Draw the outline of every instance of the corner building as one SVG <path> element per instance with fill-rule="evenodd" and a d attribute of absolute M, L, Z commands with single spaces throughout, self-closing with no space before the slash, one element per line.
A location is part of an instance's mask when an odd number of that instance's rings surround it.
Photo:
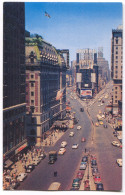
<path fill-rule="evenodd" d="M 25 148 L 27 147 L 27 143 L 25 127 L 26 104 L 25 101 L 25 10 L 24 3 L 13 3 L 7 2 L 3 4 L 3 149 L 4 159 L 10 158 L 14 159 L 16 155 Z"/>
<path fill-rule="evenodd" d="M 28 37 L 30 38 L 26 38 L 26 92 L 27 114 L 28 119 L 27 126 L 28 135 L 31 143 L 36 143 L 37 146 L 40 146 L 42 141 L 46 135 L 48 130 L 51 130 L 52 124 L 58 119 L 63 118 L 66 114 L 66 90 L 64 90 L 63 96 L 61 100 L 56 100 L 56 96 L 58 91 L 66 86 L 66 63 L 61 52 L 57 51 L 50 43 L 48 43 L 41 38 L 35 38 Z M 38 42 L 39 39 L 39 44 Z"/>

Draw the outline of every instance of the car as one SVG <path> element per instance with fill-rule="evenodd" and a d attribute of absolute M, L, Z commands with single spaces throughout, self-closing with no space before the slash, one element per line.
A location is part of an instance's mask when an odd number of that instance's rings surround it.
<path fill-rule="evenodd" d="M 103 185 L 102 183 L 97 183 L 96 188 L 97 191 L 103 191 L 104 190 Z"/>
<path fill-rule="evenodd" d="M 83 137 L 82 136 L 81 142 L 85 142 L 87 140 Z"/>
<path fill-rule="evenodd" d="M 115 146 L 119 147 L 120 145 L 117 141 L 113 141 L 112 144 L 114 146 Z"/>
<path fill-rule="evenodd" d="M 77 144 L 73 144 L 72 147 L 72 149 L 77 149 L 79 145 Z"/>
<path fill-rule="evenodd" d="M 103 104 L 104 103 L 101 103 L 101 107 Z"/>
<path fill-rule="evenodd" d="M 77 188 L 81 187 L 80 186 L 80 179 L 78 178 L 74 178 L 76 179 L 73 179 L 72 187 Z"/>
<path fill-rule="evenodd" d="M 119 147 L 122 149 L 122 143 Z"/>
<path fill-rule="evenodd" d="M 101 105 L 98 105 L 99 108 Z"/>
<path fill-rule="evenodd" d="M 81 128 L 81 126 L 77 126 L 77 130 L 80 130 Z"/>
<path fill-rule="evenodd" d="M 102 114 L 102 118 L 105 118 L 105 116 L 106 115 Z"/>
<path fill-rule="evenodd" d="M 41 153 L 39 157 L 38 158 L 42 160 L 46 157 L 46 154 L 45 153 Z"/>
<path fill-rule="evenodd" d="M 17 177 L 17 181 L 23 182 L 22 181 L 27 177 L 27 173 L 20 173 Z"/>
<path fill-rule="evenodd" d="M 63 148 L 67 146 L 67 142 L 65 141 L 64 140 L 61 144 L 61 148 L 62 146 Z"/>
<path fill-rule="evenodd" d="M 103 121 L 100 121 L 99 124 L 102 125 L 103 125 Z"/>
<path fill-rule="evenodd" d="M 99 125 L 98 121 L 97 123 L 96 121 L 95 126 L 98 127 Z"/>
<path fill-rule="evenodd" d="M 89 180 L 85 180 L 84 183 L 84 189 L 88 191 L 89 189 L 90 191 L 90 187 Z"/>
<path fill-rule="evenodd" d="M 120 168 L 121 166 L 122 168 L 122 159 L 117 159 L 116 162 Z"/>
<path fill-rule="evenodd" d="M 97 163 L 96 160 L 92 160 L 91 163 L 91 167 L 94 168 L 92 167 L 97 167 Z"/>
<path fill-rule="evenodd" d="M 33 159 L 32 164 L 36 166 L 40 163 L 41 159 Z"/>
<path fill-rule="evenodd" d="M 101 183 L 101 179 L 100 174 L 99 176 L 98 174 L 94 176 L 94 182 L 95 184 L 100 183 Z"/>
<path fill-rule="evenodd" d="M 83 112 L 84 112 L 84 108 L 80 108 L 80 111 Z"/>
<path fill-rule="evenodd" d="M 59 152 L 58 153 L 59 155 L 63 155 L 66 151 L 66 149 L 64 148 L 60 148 Z"/>
<path fill-rule="evenodd" d="M 93 167 L 92 170 L 92 175 L 95 176 L 97 174 L 99 174 L 98 168 L 97 167 Z"/>
<path fill-rule="evenodd" d="M 88 156 L 83 156 L 82 158 L 82 162 L 88 162 Z"/>
<path fill-rule="evenodd" d="M 79 170 L 85 170 L 87 166 L 87 163 L 85 162 L 81 162 Z"/>
<path fill-rule="evenodd" d="M 81 180 L 82 180 L 84 175 L 84 171 L 79 171 L 78 170 L 77 175 L 76 177 L 80 179 Z"/>
<path fill-rule="evenodd" d="M 96 160 L 96 156 L 95 155 L 91 155 L 91 161 L 94 160 Z"/>
<path fill-rule="evenodd" d="M 26 172 L 29 173 L 34 170 L 35 167 L 36 166 L 31 164 L 26 167 Z"/>
<path fill-rule="evenodd" d="M 74 136 L 74 132 L 70 132 L 69 136 L 72 137 Z"/>

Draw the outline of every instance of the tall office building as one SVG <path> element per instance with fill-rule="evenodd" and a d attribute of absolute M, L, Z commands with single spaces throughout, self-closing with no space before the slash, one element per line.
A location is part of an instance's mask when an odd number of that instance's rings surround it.
<path fill-rule="evenodd" d="M 25 12 L 24 3 L 15 3 L 5 2 L 3 9 L 3 20 L 4 18 L 3 25 L 3 150 L 4 158 L 6 159 L 11 157 L 13 159 L 22 150 L 27 146 L 27 143 L 25 131 L 25 114 L 26 110 L 25 95 Z"/>
<path fill-rule="evenodd" d="M 42 141 L 47 134 L 47 132 L 52 126 L 52 125 L 57 119 L 62 118 L 66 115 L 66 90 L 64 90 L 63 97 L 57 100 L 56 97 L 58 91 L 66 87 L 66 70 L 69 66 L 68 62 L 69 54 L 68 50 L 57 50 L 49 43 L 44 40 L 40 37 L 27 37 L 26 40 L 26 91 L 27 115 L 28 119 L 27 126 L 28 135 L 32 143 L 36 143 L 36 145 L 40 146 Z M 65 59 L 63 58 L 63 51 L 65 54 Z"/>
<path fill-rule="evenodd" d="M 112 31 L 111 48 L 111 76 L 113 80 L 113 113 L 114 115 L 118 114 L 118 107 L 119 101 L 122 102 L 122 76 L 123 60 L 123 39 L 122 30 L 122 26 L 120 26 L 116 29 L 113 29 Z"/>
<path fill-rule="evenodd" d="M 76 51 L 76 63 L 79 64 L 80 69 L 84 69 L 91 68 L 92 70 L 94 63 L 94 54 L 97 52 L 93 49 L 88 49 L 90 48 L 86 49 L 80 49 Z"/>

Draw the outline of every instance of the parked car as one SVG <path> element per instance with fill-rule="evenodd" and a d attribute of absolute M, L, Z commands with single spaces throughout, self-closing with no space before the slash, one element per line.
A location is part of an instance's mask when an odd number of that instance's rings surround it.
<path fill-rule="evenodd" d="M 41 153 L 41 154 L 38 158 L 42 160 L 46 157 L 46 154 L 45 153 Z"/>
<path fill-rule="evenodd" d="M 97 183 L 96 188 L 97 191 L 103 191 L 104 190 L 103 185 L 102 183 Z"/>
<path fill-rule="evenodd" d="M 63 148 L 67 146 L 67 142 L 65 141 L 64 140 L 61 144 L 61 148 L 62 146 Z"/>
<path fill-rule="evenodd" d="M 116 162 L 120 168 L 121 166 L 122 168 L 122 159 L 117 159 Z"/>
<path fill-rule="evenodd" d="M 33 171 L 35 167 L 36 166 L 31 164 L 26 167 L 26 172 L 29 173 Z"/>
<path fill-rule="evenodd" d="M 114 146 L 115 146 L 119 147 L 120 145 L 117 141 L 113 141 L 112 144 Z"/>
<path fill-rule="evenodd" d="M 80 180 L 81 179 L 77 178 L 73 180 L 72 187 L 77 188 L 81 187 L 80 186 Z"/>
<path fill-rule="evenodd" d="M 94 180 L 95 184 L 100 183 L 101 183 L 101 179 L 100 174 L 99 176 L 98 174 L 94 176 Z"/>
<path fill-rule="evenodd" d="M 70 132 L 69 136 L 71 137 L 74 136 L 74 132 Z"/>
<path fill-rule="evenodd" d="M 80 130 L 81 128 L 81 126 L 77 126 L 77 130 Z"/>
<path fill-rule="evenodd" d="M 27 173 L 20 173 L 17 178 L 17 182 L 18 181 L 22 182 L 27 176 Z"/>
<path fill-rule="evenodd" d="M 77 149 L 78 148 L 78 144 L 73 144 L 72 147 L 72 149 Z"/>
<path fill-rule="evenodd" d="M 86 191 L 90 190 L 90 187 L 89 180 L 85 180 L 84 183 L 84 190 L 88 190 Z"/>
<path fill-rule="evenodd" d="M 82 158 L 82 162 L 88 162 L 88 156 L 83 156 Z"/>
<path fill-rule="evenodd" d="M 64 148 L 60 148 L 59 152 L 58 153 L 59 155 L 63 155 L 66 151 L 66 149 Z"/>
<path fill-rule="evenodd" d="M 85 142 L 87 140 L 83 137 L 82 136 L 81 142 Z"/>
<path fill-rule="evenodd" d="M 97 163 L 96 160 L 92 160 L 91 163 L 91 167 L 94 168 L 92 167 L 97 167 Z"/>
<path fill-rule="evenodd" d="M 84 172 L 82 171 L 78 171 L 77 176 L 75 176 L 81 180 L 82 178 L 83 180 Z"/>
<path fill-rule="evenodd" d="M 81 162 L 79 170 L 80 169 L 81 170 L 85 170 L 87 166 L 87 163 L 85 162 Z"/>
<path fill-rule="evenodd" d="M 98 168 L 97 167 L 93 167 L 92 171 L 92 175 L 95 176 L 97 174 L 99 174 Z"/>

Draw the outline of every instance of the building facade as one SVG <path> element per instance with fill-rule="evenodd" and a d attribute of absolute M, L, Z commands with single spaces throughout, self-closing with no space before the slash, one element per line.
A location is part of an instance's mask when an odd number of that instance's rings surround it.
<path fill-rule="evenodd" d="M 26 105 L 25 100 L 25 10 L 24 3 L 12 3 L 6 2 L 3 6 L 3 43 L 3 150 L 4 158 L 6 159 L 10 157 L 14 157 L 16 155 L 27 146 L 25 126 Z"/>
<path fill-rule="evenodd" d="M 116 115 L 118 114 L 118 102 L 121 101 L 122 101 L 122 77 L 123 61 L 123 41 L 122 28 L 121 26 L 116 29 L 113 29 L 112 31 L 111 48 L 111 76 L 113 80 L 113 114 Z"/>
<path fill-rule="evenodd" d="M 98 71 L 97 58 L 97 54 L 95 50 L 91 49 L 80 49 L 82 50 L 77 50 L 76 57 L 76 90 L 78 94 L 81 98 L 92 98 L 94 94 L 98 92 Z"/>
<path fill-rule="evenodd" d="M 47 131 L 51 128 L 53 123 L 58 119 L 64 117 L 66 113 L 66 89 L 65 91 L 66 83 L 66 72 L 67 66 L 62 53 L 59 49 L 58 51 L 49 43 L 40 38 L 26 38 L 26 46 L 25 51 L 26 49 L 26 91 L 27 115 L 28 119 L 27 128 L 29 137 L 31 142 L 35 142 L 40 147 L 42 140 L 46 137 Z M 64 89 L 63 97 L 59 100 L 56 100 L 57 91 Z"/>

